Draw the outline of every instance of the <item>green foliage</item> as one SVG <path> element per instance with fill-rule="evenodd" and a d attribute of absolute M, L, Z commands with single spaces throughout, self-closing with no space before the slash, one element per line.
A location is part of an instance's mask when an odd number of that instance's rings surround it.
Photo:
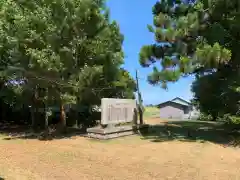
<path fill-rule="evenodd" d="M 1 97 L 6 97 L 6 102 L 16 104 L 15 101 L 29 105 L 34 105 L 34 108 L 45 108 L 47 114 L 48 109 L 47 106 L 56 106 L 64 104 L 84 104 L 89 106 L 99 104 L 102 97 L 117 97 L 134 98 L 135 83 L 128 73 L 119 67 L 123 64 L 124 55 L 122 49 L 123 36 L 120 33 L 118 23 L 109 21 L 109 11 L 106 9 L 104 0 L 64 0 L 60 1 L 56 0 L 51 1 L 45 0 L 36 1 L 32 0 L 25 1 L 3 0 L 0 4 L 0 77 L 5 84 L 12 80 L 19 83 L 3 85 L 5 90 L 1 93 Z"/>
<path fill-rule="evenodd" d="M 238 90 L 240 86 L 239 61 L 240 54 L 238 49 L 239 43 L 238 44 L 239 36 L 235 33 L 240 30 L 239 21 L 240 13 L 237 5 L 237 1 L 227 1 L 227 3 L 223 1 L 213 1 L 214 6 L 209 17 L 211 18 L 210 25 L 211 29 L 208 31 L 211 33 L 206 33 L 205 36 L 208 41 L 212 43 L 220 42 L 222 46 L 228 48 L 231 52 L 232 55 L 230 59 L 227 64 L 220 65 L 216 70 L 212 70 L 207 73 L 197 73 L 197 77 L 193 85 L 192 89 L 194 93 L 194 97 L 196 102 L 198 102 L 201 111 L 205 113 L 210 114 L 216 119 L 218 117 L 229 117 L 230 115 L 233 117 L 238 116 L 239 109 L 240 95 Z M 210 52 L 205 55 L 214 56 Z M 214 49 L 218 49 L 217 45 Z"/>
<path fill-rule="evenodd" d="M 231 51 L 223 44 L 219 43 L 218 39 L 214 40 L 211 35 L 216 35 L 215 31 L 212 29 L 218 25 L 222 27 L 218 22 L 212 22 L 212 16 L 215 16 L 215 7 L 217 3 L 216 1 L 212 1 L 209 3 L 206 1 L 197 0 L 192 3 L 185 1 L 174 2 L 174 1 L 163 0 L 157 2 L 153 8 L 154 22 L 153 20 L 154 27 L 149 25 L 148 24 L 148 29 L 155 34 L 155 44 L 143 46 L 140 53 L 140 64 L 144 67 L 148 67 L 154 64 L 160 60 L 161 68 L 159 71 L 157 66 L 154 66 L 153 72 L 149 76 L 149 82 L 152 84 L 162 84 L 165 88 L 167 82 L 175 82 L 182 76 L 194 73 L 201 68 L 201 72 L 204 72 L 218 68 L 222 65 L 228 63 L 232 56 Z M 228 36 L 223 27 L 221 37 Z M 215 24 L 216 26 L 211 26 L 211 24 Z"/>
<path fill-rule="evenodd" d="M 213 120 L 212 116 L 208 114 L 200 113 L 199 120 L 202 121 L 212 121 Z"/>
<path fill-rule="evenodd" d="M 222 116 L 225 114 L 236 114 L 239 110 L 239 106 L 238 106 L 240 98 L 240 94 L 230 87 L 232 87 L 234 83 L 234 79 L 235 78 L 231 77 L 233 75 L 229 69 L 228 72 L 221 71 L 210 74 L 203 76 L 198 77 L 193 83 L 192 88 L 192 90 L 194 94 L 194 100 L 197 104 L 197 105 L 201 112 L 205 113 L 206 114 L 210 114 L 215 119 L 215 121 L 218 116 Z"/>
<path fill-rule="evenodd" d="M 153 8 L 153 16 L 154 14 L 153 27 L 148 24 L 148 29 L 155 34 L 155 39 L 156 43 L 151 45 L 143 46 L 140 53 L 140 64 L 144 67 L 154 66 L 153 70 L 148 79 L 151 84 L 160 84 L 167 89 L 167 82 L 176 82 L 180 77 L 192 74 L 196 75 L 196 79 L 192 86 L 192 90 L 194 94 L 194 104 L 200 109 L 202 113 L 211 116 L 214 120 L 227 114 L 231 114 L 231 122 L 236 120 L 239 112 L 240 92 L 239 94 L 240 81 L 239 60 L 240 56 L 239 47 L 240 38 L 238 33 L 240 30 L 240 12 L 238 0 L 214 0 L 208 1 L 204 0 L 182 1 L 161 0 L 157 2 Z M 161 70 L 154 64 L 160 60 Z"/>
<path fill-rule="evenodd" d="M 230 116 L 229 118 L 231 123 L 235 125 L 238 125 L 239 127 L 240 123 L 240 117 L 238 116 Z"/>
<path fill-rule="evenodd" d="M 113 82 L 113 87 L 115 87 L 115 94 L 114 96 L 119 98 L 134 99 L 135 99 L 135 96 L 133 92 L 135 92 L 137 89 L 135 80 L 130 76 L 130 73 L 125 70 L 121 68 L 119 72 L 117 77 L 117 81 Z"/>
<path fill-rule="evenodd" d="M 219 121 L 223 121 L 229 125 L 232 125 L 240 127 L 240 116 L 234 116 L 230 114 L 224 114 L 224 116 L 223 117 L 219 117 Z"/>

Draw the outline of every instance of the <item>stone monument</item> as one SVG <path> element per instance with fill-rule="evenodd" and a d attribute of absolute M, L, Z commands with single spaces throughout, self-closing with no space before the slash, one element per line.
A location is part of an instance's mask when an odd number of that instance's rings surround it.
<path fill-rule="evenodd" d="M 89 128 L 87 129 L 88 137 L 100 139 L 109 139 L 124 136 L 131 135 L 135 133 L 138 129 L 139 127 L 137 124 L 137 105 L 135 100 L 131 99 L 121 99 L 103 98 L 101 101 L 101 124 L 99 127 Z"/>

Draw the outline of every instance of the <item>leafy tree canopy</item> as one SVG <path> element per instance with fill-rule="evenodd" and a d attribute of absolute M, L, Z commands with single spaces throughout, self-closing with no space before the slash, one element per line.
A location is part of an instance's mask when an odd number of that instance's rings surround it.
<path fill-rule="evenodd" d="M 99 104 L 102 97 L 133 97 L 134 88 L 134 81 L 125 70 L 120 68 L 123 63 L 124 54 L 122 50 L 123 35 L 120 32 L 118 24 L 114 21 L 109 21 L 109 12 L 105 5 L 104 0 L 29 0 L 1 0 L 0 5 L 0 75 L 3 86 L 6 91 L 0 93 L 1 97 L 7 100 L 4 102 L 12 103 L 13 99 L 17 102 L 29 105 L 39 106 L 43 104 L 46 107 L 52 105 L 60 105 L 62 112 L 64 104 L 88 104 L 89 106 Z M 15 81 L 14 85 L 8 84 Z"/>
<path fill-rule="evenodd" d="M 236 5 L 237 1 L 230 1 L 227 3 L 223 0 L 214 0 L 210 1 L 204 0 L 189 1 L 173 0 L 162 0 L 157 2 L 153 8 L 154 22 L 153 21 L 154 26 L 148 25 L 149 31 L 155 34 L 155 44 L 143 46 L 140 53 L 140 64 L 144 67 L 153 66 L 153 72 L 150 74 L 148 79 L 151 84 L 162 84 L 165 88 L 167 82 L 175 82 L 182 76 L 192 73 L 213 71 L 225 64 L 228 63 L 232 56 L 232 54 L 228 47 L 224 43 L 231 40 L 227 31 L 221 22 L 228 21 L 233 24 L 236 24 L 236 19 L 230 19 L 236 12 Z M 226 4 L 224 8 L 232 11 L 221 11 L 221 7 Z M 159 70 L 157 62 L 161 65 L 161 69 Z"/>
<path fill-rule="evenodd" d="M 167 82 L 175 82 L 182 76 L 192 74 L 196 74 L 196 79 L 192 86 L 192 90 L 194 94 L 194 101 L 203 113 L 210 114 L 215 118 L 227 114 L 231 114 L 235 115 L 239 113 L 240 90 L 240 60 L 239 62 L 240 53 L 239 49 L 240 43 L 240 17 L 239 0 L 162 0 L 157 2 L 153 8 L 154 22 L 154 26 L 148 26 L 149 30 L 155 34 L 156 43 L 151 45 L 143 46 L 140 53 L 140 64 L 144 67 L 153 66 L 153 71 L 148 77 L 150 84 L 161 84 L 165 89 L 167 86 Z M 160 71 L 157 65 L 158 61 L 161 66 Z"/>
<path fill-rule="evenodd" d="M 3 0 L 0 4 L 1 13 L 0 22 L 0 51 L 1 67 L 5 67 L 2 72 L 3 75 L 8 76 L 7 80 L 11 78 L 17 81 L 24 79 L 24 87 L 28 89 L 33 89 L 37 86 L 41 88 L 49 88 L 50 95 L 54 96 L 55 100 L 59 96 L 63 101 L 70 102 L 75 102 L 74 97 L 78 95 L 85 98 L 85 93 L 81 94 L 80 92 L 87 91 L 91 94 L 98 90 L 103 88 L 110 89 L 114 81 L 118 81 L 118 76 L 116 72 L 121 71 L 120 67 L 123 62 L 123 56 L 122 47 L 123 37 L 120 33 L 117 23 L 109 21 L 109 13 L 105 6 L 105 2 L 101 0 L 73 0 L 51 1 L 43 0 L 37 1 L 31 0 L 25 1 Z M 11 70 L 9 66 L 15 66 Z"/>

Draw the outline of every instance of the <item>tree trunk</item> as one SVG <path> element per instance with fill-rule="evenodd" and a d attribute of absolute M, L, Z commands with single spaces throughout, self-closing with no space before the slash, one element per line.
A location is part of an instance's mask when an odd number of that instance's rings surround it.
<path fill-rule="evenodd" d="M 143 125 L 143 113 L 142 108 L 139 108 L 139 115 L 140 125 Z"/>
<path fill-rule="evenodd" d="M 63 103 L 61 103 L 60 108 L 60 119 L 62 127 L 63 128 L 67 127 L 66 126 L 66 117 Z"/>
<path fill-rule="evenodd" d="M 46 111 L 45 114 L 45 129 L 48 129 L 48 115 Z"/>
<path fill-rule="evenodd" d="M 37 90 L 38 92 L 37 85 L 34 90 L 33 96 L 32 99 L 32 104 L 30 109 L 31 111 L 31 124 L 33 129 L 37 128 L 36 127 L 36 116 L 34 116 L 38 113 L 37 104 L 38 93 Z"/>
<path fill-rule="evenodd" d="M 45 111 L 44 109 L 45 113 L 45 125 L 44 123 L 45 127 L 44 134 L 45 138 L 48 138 L 49 136 L 49 130 L 48 123 L 49 125 L 48 120 L 48 107 L 47 103 L 43 105 L 46 107 L 44 107 Z"/>
<path fill-rule="evenodd" d="M 48 118 L 48 101 L 47 103 L 48 99 L 47 99 L 44 105 L 45 105 L 45 130 L 49 131 L 48 130 L 48 123 L 49 125 Z"/>
<path fill-rule="evenodd" d="M 134 126 L 137 126 L 138 124 L 137 120 L 138 122 L 138 113 L 136 108 L 134 108 L 134 118 L 133 122 Z"/>
<path fill-rule="evenodd" d="M 142 125 L 143 125 L 143 110 L 141 105 L 139 103 L 138 107 L 139 117 L 139 124 Z"/>
<path fill-rule="evenodd" d="M 0 103 L 1 109 L 0 108 L 1 114 L 1 120 L 2 122 L 6 122 L 7 121 L 6 117 L 6 113 L 5 110 L 6 112 L 5 103 L 4 105 L 2 101 L 0 101 L 1 105 Z"/>
<path fill-rule="evenodd" d="M 34 111 L 35 113 L 35 108 L 33 106 L 33 104 L 30 108 L 31 116 L 31 125 L 33 129 L 35 126 L 35 115 Z"/>
<path fill-rule="evenodd" d="M 75 117 L 76 118 L 75 127 L 78 128 L 79 114 L 78 108 L 80 103 L 79 97 L 77 97 L 77 99 L 75 111 L 76 114 Z"/>

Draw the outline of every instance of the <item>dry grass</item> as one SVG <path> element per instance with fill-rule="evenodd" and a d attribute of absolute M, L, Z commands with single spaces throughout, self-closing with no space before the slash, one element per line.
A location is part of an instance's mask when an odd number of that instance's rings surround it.
<path fill-rule="evenodd" d="M 147 120 L 145 120 L 145 123 L 152 125 L 159 124 L 164 124 L 169 121 L 165 120 L 164 120 L 157 117 L 150 117 L 152 118 L 147 118 Z"/>
<path fill-rule="evenodd" d="M 158 109 L 160 108 L 154 107 L 145 107 L 144 113 L 144 117 L 147 118 L 155 117 L 159 117 L 160 110 Z"/>
<path fill-rule="evenodd" d="M 211 179 L 226 180 L 236 180 L 240 179 L 240 149 L 226 148 L 216 144 L 208 143 L 170 141 L 162 142 L 152 142 L 149 140 L 142 140 L 137 136 L 132 136 L 108 141 L 100 141 L 92 140 L 81 137 L 74 137 L 70 139 L 65 139 L 50 141 L 28 140 L 16 139 L 7 141 L 0 137 L 0 178 L 18 180 L 32 179 L 41 180 L 46 179 L 50 180 L 55 179 L 63 180 L 68 179 L 94 180 L 107 179 L 119 180 L 128 179 L 159 179 L 163 180 L 167 179 L 180 180 L 184 179 L 189 180 L 207 180 Z"/>

